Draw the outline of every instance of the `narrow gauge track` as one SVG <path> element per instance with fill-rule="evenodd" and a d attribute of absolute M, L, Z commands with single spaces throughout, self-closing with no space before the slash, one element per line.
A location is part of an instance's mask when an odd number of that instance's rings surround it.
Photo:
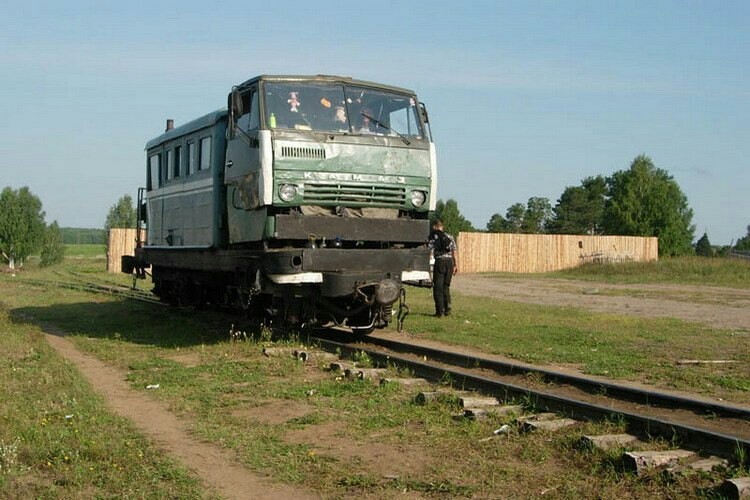
<path fill-rule="evenodd" d="M 578 383 L 578 387 L 607 392 L 607 396 L 593 394 L 589 397 L 575 396 L 546 387 L 541 389 L 524 383 L 525 374 L 534 371 L 551 378 L 556 372 L 522 364 L 516 365 L 512 363 L 493 365 L 493 360 L 394 341 L 375 337 L 345 338 L 341 331 L 329 330 L 310 337 L 310 341 L 327 351 L 351 355 L 356 352 L 364 352 L 380 365 L 393 365 L 411 370 L 415 375 L 436 381 L 450 379 L 454 387 L 480 391 L 505 400 L 528 401 L 541 410 L 560 413 L 572 418 L 598 420 L 605 419 L 624 420 L 629 433 L 642 436 L 661 437 L 669 441 L 677 439 L 687 448 L 728 458 L 750 455 L 750 425 L 747 408 L 710 402 L 671 394 L 630 387 L 624 384 L 610 383 L 582 376 L 557 379 L 567 385 Z M 647 406 L 656 404 L 671 408 L 669 412 L 654 411 L 654 406 Z M 712 416 L 711 420 L 696 417 L 695 413 Z M 502 377 L 499 373 L 513 373 L 516 378 Z M 745 430 L 735 431 L 744 424 Z M 642 402 L 633 405 L 633 400 Z"/>
<path fill-rule="evenodd" d="M 578 419 L 623 419 L 629 433 L 681 441 L 684 447 L 729 458 L 740 456 L 750 456 L 750 438 L 747 433 L 731 434 L 669 417 L 655 416 L 650 410 L 654 406 L 647 406 L 636 411 L 619 406 L 616 401 L 639 402 L 645 405 L 658 405 L 706 415 L 748 425 L 748 409 L 744 407 L 717 403 L 585 377 L 566 374 L 521 363 L 505 362 L 386 339 L 377 336 L 359 337 L 333 329 L 326 329 L 308 337 L 309 341 L 328 351 L 342 354 L 367 353 L 376 363 L 410 369 L 415 375 L 436 381 L 449 377 L 454 387 L 481 391 L 505 400 L 526 400 L 542 410 L 560 413 Z M 549 380 L 579 387 L 584 390 L 607 394 L 605 404 L 557 394 L 549 390 L 543 390 L 500 379 L 501 374 L 524 375 L 528 373 L 536 373 Z M 161 306 L 167 305 L 125 286 L 110 286 L 92 282 L 74 282 L 28 279 L 23 278 L 22 282 L 39 286 L 53 286 L 99 294 L 107 294 Z"/>
<path fill-rule="evenodd" d="M 148 292 L 138 291 L 123 285 L 104 285 L 99 283 L 88 281 L 84 281 L 81 277 L 74 281 L 47 279 L 16 278 L 19 282 L 35 286 L 47 287 L 51 286 L 98 294 L 102 294 L 113 295 L 129 299 L 161 306 L 169 305 L 160 301 Z"/>

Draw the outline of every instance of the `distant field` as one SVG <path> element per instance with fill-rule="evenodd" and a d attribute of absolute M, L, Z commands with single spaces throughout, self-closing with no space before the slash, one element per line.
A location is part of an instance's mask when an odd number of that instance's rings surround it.
<path fill-rule="evenodd" d="M 668 283 L 734 287 L 739 288 L 750 288 L 750 261 L 724 258 L 686 257 L 664 258 L 656 262 L 640 263 L 636 262 L 617 264 L 589 264 L 576 268 L 543 275 L 547 277 L 551 277 L 631 284 L 642 283 Z"/>
<path fill-rule="evenodd" d="M 98 244 L 65 244 L 66 250 L 65 255 L 66 257 L 81 258 L 102 258 L 106 257 L 106 246 Z"/>

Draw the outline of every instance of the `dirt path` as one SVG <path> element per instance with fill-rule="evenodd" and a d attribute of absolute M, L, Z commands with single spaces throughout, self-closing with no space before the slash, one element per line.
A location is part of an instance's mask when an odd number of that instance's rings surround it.
<path fill-rule="evenodd" d="M 729 288 L 687 285 L 650 284 L 620 285 L 559 279 L 549 280 L 498 277 L 483 275 L 459 274 L 454 279 L 452 288 L 459 293 L 520 302 L 581 308 L 598 312 L 612 313 L 646 317 L 666 317 L 701 323 L 718 328 L 742 330 L 750 332 L 750 290 Z"/>
<path fill-rule="evenodd" d="M 133 391 L 125 381 L 125 373 L 81 352 L 68 340 L 64 338 L 64 333 L 50 326 L 44 326 L 45 336 L 56 351 L 75 365 L 97 392 L 104 396 L 109 406 L 118 414 L 134 422 L 141 432 L 149 437 L 165 452 L 195 472 L 207 485 L 225 498 L 236 499 L 296 499 L 318 498 L 308 492 L 286 485 L 275 484 L 268 478 L 253 474 L 238 463 L 238 459 L 231 452 L 198 440 L 191 436 L 189 426 L 169 411 L 163 403 Z"/>

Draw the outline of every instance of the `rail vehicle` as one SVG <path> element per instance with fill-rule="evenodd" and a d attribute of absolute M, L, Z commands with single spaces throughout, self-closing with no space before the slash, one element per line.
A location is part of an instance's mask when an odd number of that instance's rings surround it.
<path fill-rule="evenodd" d="M 292 324 L 338 325 L 366 333 L 407 315 L 403 282 L 429 280 L 429 211 L 435 209 L 437 189 L 436 157 L 426 108 L 412 90 L 339 76 L 277 76 L 261 75 L 231 88 L 227 107 L 176 127 L 168 119 L 166 131 L 146 144 L 146 186 L 138 191 L 139 226 L 146 229 L 144 238 L 139 237 L 135 255 L 122 257 L 123 271 L 145 279 L 149 266 L 155 294 L 165 301 L 181 304 L 239 307 L 253 315 Z"/>

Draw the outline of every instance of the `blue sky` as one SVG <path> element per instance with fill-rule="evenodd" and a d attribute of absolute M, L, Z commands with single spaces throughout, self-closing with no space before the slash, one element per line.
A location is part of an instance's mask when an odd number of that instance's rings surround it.
<path fill-rule="evenodd" d="M 66 226 L 102 227 L 108 208 L 122 195 L 144 185 L 144 143 L 161 132 L 167 117 L 179 124 L 223 106 L 230 86 L 262 73 L 340 74 L 413 88 L 430 109 L 440 171 L 439 197 L 456 199 L 463 213 L 478 227 L 484 227 L 490 216 L 532 196 L 546 196 L 554 204 L 566 186 L 578 184 L 583 177 L 624 169 L 642 152 L 677 179 L 695 212 L 696 238 L 707 230 L 712 243 L 727 243 L 745 234 L 750 215 L 750 2 L 635 1 L 627 2 L 464 2 L 447 1 L 355 2 L 124 2 L 120 1 L 10 2 L 0 1 L 0 186 L 28 186 L 42 199 L 48 218 Z"/>

